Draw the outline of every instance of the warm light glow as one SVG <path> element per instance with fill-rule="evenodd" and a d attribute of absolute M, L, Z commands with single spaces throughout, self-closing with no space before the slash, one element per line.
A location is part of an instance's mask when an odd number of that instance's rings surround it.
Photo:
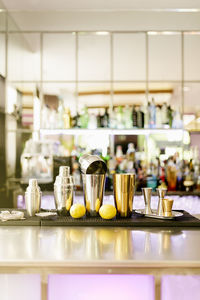
<path fill-rule="evenodd" d="M 109 32 L 103 31 L 100 31 L 96 32 L 96 35 L 109 35 Z"/>

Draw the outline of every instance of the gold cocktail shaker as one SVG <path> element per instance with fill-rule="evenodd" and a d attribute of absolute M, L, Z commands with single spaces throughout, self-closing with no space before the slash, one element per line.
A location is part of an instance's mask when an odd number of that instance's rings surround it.
<path fill-rule="evenodd" d="M 114 192 L 114 199 L 118 214 L 122 217 L 129 217 L 132 213 L 133 205 L 133 201 L 135 186 L 135 174 L 129 173 L 127 174 L 114 174 L 114 186 L 113 184 Z"/>

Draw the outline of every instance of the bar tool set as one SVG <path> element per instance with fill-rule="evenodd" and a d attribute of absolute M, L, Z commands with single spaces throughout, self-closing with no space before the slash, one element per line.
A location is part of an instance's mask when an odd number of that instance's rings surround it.
<path fill-rule="evenodd" d="M 73 203 L 74 197 L 74 182 L 73 178 L 70 174 L 70 167 L 66 166 L 60 166 L 59 170 L 59 174 L 56 178 L 54 185 L 54 198 L 56 210 L 58 215 L 66 216 L 70 214 L 74 218 L 79 218 L 86 214 L 92 217 L 94 216 L 98 216 L 100 208 L 101 208 L 100 214 L 103 219 L 112 219 L 116 214 L 122 218 L 127 218 L 132 216 L 133 210 L 133 201 L 135 189 L 135 174 L 131 173 L 125 174 L 113 174 L 114 205 L 108 204 L 103 204 L 103 200 L 105 187 L 105 183 L 107 167 L 105 163 L 99 156 L 85 154 L 79 160 L 83 183 L 84 205 Z M 183 215 L 183 213 L 172 210 L 173 200 L 165 197 L 167 189 L 161 188 L 157 188 L 158 198 L 158 203 L 157 210 L 151 209 L 151 200 L 152 188 L 146 187 L 148 188 L 142 188 L 142 192 L 145 206 L 144 209 L 139 209 L 135 210 L 135 213 L 148 217 L 166 220 L 175 218 Z M 40 215 L 39 214 L 41 203 L 41 192 L 36 179 L 30 179 L 25 195 L 25 203 L 28 216 Z M 80 205 L 82 210 L 80 214 Z"/>
<path fill-rule="evenodd" d="M 173 202 L 173 200 L 165 197 L 167 190 L 168 189 L 159 188 L 157 189 L 158 197 L 159 197 L 157 210 L 152 210 L 151 207 L 151 196 L 152 188 L 143 188 L 142 190 L 144 199 L 145 207 L 144 209 L 139 209 L 135 210 L 136 213 L 141 214 L 147 217 L 161 219 L 165 220 L 169 219 L 169 220 L 183 215 L 183 213 L 175 211 L 172 210 Z"/>

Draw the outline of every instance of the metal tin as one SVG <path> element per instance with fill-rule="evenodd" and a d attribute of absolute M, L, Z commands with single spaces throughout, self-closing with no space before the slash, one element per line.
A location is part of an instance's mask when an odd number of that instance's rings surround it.
<path fill-rule="evenodd" d="M 135 187 L 135 174 L 130 173 L 128 174 L 115 174 L 113 175 L 114 183 L 114 199 L 118 214 L 122 217 L 128 217 L 132 214 L 133 202 L 134 193 Z"/>
<path fill-rule="evenodd" d="M 104 190 L 105 186 L 105 174 L 82 174 L 83 184 L 84 194 L 84 198 L 86 209 L 88 214 L 92 216 L 97 216 L 103 201 Z"/>
<path fill-rule="evenodd" d="M 41 203 L 41 196 L 42 194 L 40 190 L 40 187 L 38 186 L 37 179 L 29 179 L 29 184 L 26 190 L 25 195 L 25 204 L 27 212 L 27 213 L 29 216 L 33 216 L 40 211 Z"/>
<path fill-rule="evenodd" d="M 84 174 L 106 174 L 107 170 L 107 167 L 105 162 L 100 157 L 95 155 L 86 154 L 82 156 L 81 156 L 79 160 L 80 165 L 81 169 L 81 172 Z"/>
<path fill-rule="evenodd" d="M 57 211 L 59 215 L 67 215 L 73 203 L 74 186 L 73 182 L 73 178 L 70 174 L 70 168 L 67 166 L 61 166 L 59 169 L 59 174 L 56 178 L 54 186 L 54 196 L 55 204 Z"/>

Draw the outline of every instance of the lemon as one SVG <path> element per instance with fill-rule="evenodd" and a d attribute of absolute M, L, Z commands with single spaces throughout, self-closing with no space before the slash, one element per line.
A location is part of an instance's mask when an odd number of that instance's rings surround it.
<path fill-rule="evenodd" d="M 115 217 L 116 215 L 116 209 L 113 205 L 109 204 L 105 204 L 103 205 L 102 205 L 99 211 L 100 216 L 104 219 L 111 219 Z"/>
<path fill-rule="evenodd" d="M 85 206 L 81 204 L 77 203 L 75 204 L 73 204 L 70 209 L 70 215 L 74 218 L 80 218 L 84 216 L 86 212 Z"/>
<path fill-rule="evenodd" d="M 100 206 L 101 203 L 99 199 L 97 197 L 96 203 L 95 201 L 95 206 L 96 212 L 99 212 Z"/>

